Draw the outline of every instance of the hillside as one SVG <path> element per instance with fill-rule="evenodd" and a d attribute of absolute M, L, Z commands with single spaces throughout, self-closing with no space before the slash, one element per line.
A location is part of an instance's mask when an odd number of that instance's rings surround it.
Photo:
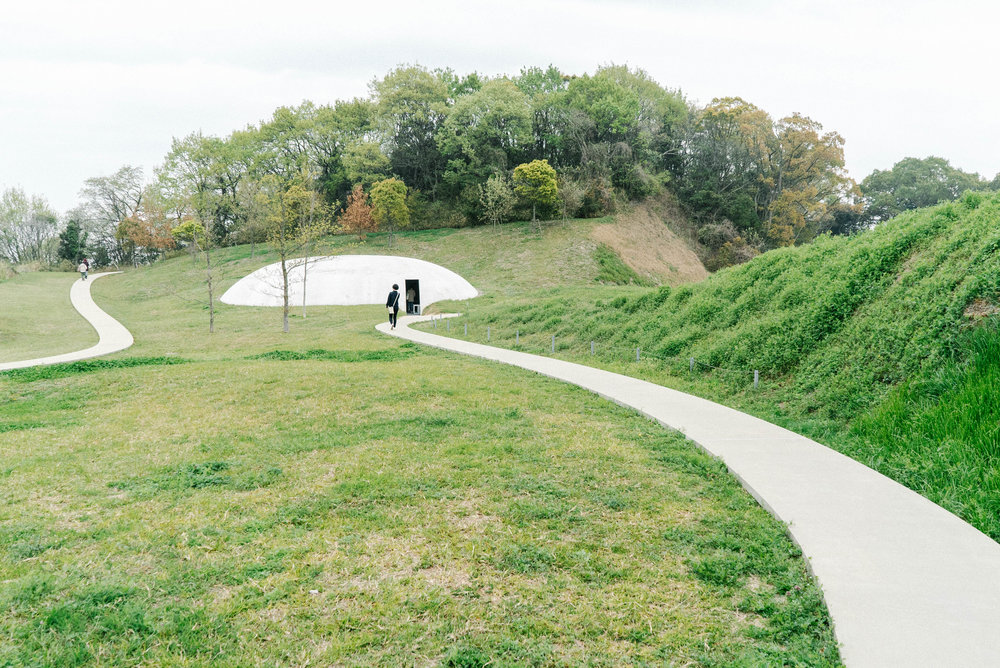
<path fill-rule="evenodd" d="M 645 361 L 629 371 L 733 403 L 813 436 L 900 480 L 1000 539 L 1000 472 L 1000 384 L 993 383 L 998 362 L 996 319 L 1000 288 L 1000 196 L 971 193 L 956 202 L 904 214 L 870 231 L 850 237 L 825 237 L 808 246 L 771 251 L 742 266 L 725 269 L 700 284 L 629 291 L 616 297 L 574 290 L 526 295 L 475 313 L 476 325 L 491 324 L 495 342 L 518 332 L 522 347 L 547 350 L 550 337 L 555 334 L 561 355 L 619 367 L 640 347 Z M 762 388 L 753 393 L 751 383 L 753 369 L 761 372 Z M 609 355 L 589 358 L 590 340 Z M 696 358 L 698 375 L 689 375 L 690 357 Z"/>
<path fill-rule="evenodd" d="M 98 337 L 92 327 L 73 310 L 69 297 L 70 286 L 80 275 L 75 272 L 71 274 L 33 271 L 20 274 L 13 274 L 5 280 L 0 279 L 0 348 L 0 362 L 10 362 L 42 356 L 60 354 L 88 347 L 97 343 Z"/>
<path fill-rule="evenodd" d="M 698 256 L 689 243 L 681 238 L 666 224 L 667 220 L 676 224 L 682 215 L 675 206 L 666 211 L 653 201 L 637 205 L 634 210 L 617 215 L 612 222 L 595 226 L 591 232 L 591 238 L 605 245 L 617 254 L 625 264 L 644 280 L 656 284 L 675 285 L 700 281 L 707 277 L 708 273 Z"/>
<path fill-rule="evenodd" d="M 532 374 L 398 342 L 372 329 L 386 314 L 381 306 L 310 307 L 306 317 L 294 310 L 290 334 L 282 334 L 280 310 L 219 305 L 215 333 L 209 336 L 203 265 L 181 256 L 94 282 L 95 300 L 136 334 L 134 347 L 108 358 L 0 374 L 0 665 L 511 665 L 748 664 L 838 665 L 837 648 L 819 589 L 785 532 L 722 467 L 680 436 L 586 392 Z M 540 235 L 524 225 L 487 229 L 406 233 L 390 251 L 380 236 L 359 247 L 343 237 L 330 241 L 339 251 L 410 253 L 463 271 L 486 295 L 469 304 L 498 302 L 535 280 L 552 280 L 609 296 L 637 293 L 637 286 L 600 286 L 598 261 L 570 249 L 584 247 L 580 232 L 600 222 L 573 221 L 544 226 Z M 222 249 L 214 255 L 219 291 L 274 256 L 243 247 Z M 20 299 L 17 281 L 0 284 L 0 300 L 19 309 L 61 306 L 54 287 L 34 300 Z"/>

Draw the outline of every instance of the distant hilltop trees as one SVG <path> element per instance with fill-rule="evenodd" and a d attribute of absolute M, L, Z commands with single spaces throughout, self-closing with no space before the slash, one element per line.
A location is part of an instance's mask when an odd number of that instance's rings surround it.
<path fill-rule="evenodd" d="M 676 196 L 716 267 L 742 262 L 769 248 L 805 243 L 823 233 L 846 234 L 875 224 L 905 209 L 954 198 L 964 189 L 1000 186 L 954 168 L 941 158 L 905 159 L 890 170 L 875 172 L 857 185 L 844 170 L 844 138 L 799 113 L 778 120 L 746 100 L 727 96 L 698 107 L 674 89 L 663 87 L 642 70 L 619 65 L 602 66 L 592 74 L 569 75 L 552 66 L 523 68 L 516 76 L 459 75 L 452 70 L 402 64 L 371 84 L 368 96 L 321 106 L 310 102 L 276 109 L 271 118 L 219 138 L 197 132 L 177 139 L 148 182 L 139 167 L 124 166 L 115 174 L 87 179 L 78 205 L 59 226 L 44 201 L 13 189 L 4 193 L 0 214 L 0 254 L 13 263 L 31 259 L 55 261 L 59 242 L 52 240 L 74 220 L 87 244 L 86 253 L 99 265 L 148 262 L 178 244 L 190 246 L 199 237 L 171 231 L 195 220 L 213 246 L 262 241 L 269 237 L 266 197 L 280 198 L 282 188 L 305 188 L 321 200 L 333 223 L 360 237 L 381 227 L 450 227 L 500 223 L 514 218 L 593 217 L 608 214 L 621 205 L 668 191 Z M 404 194 L 405 215 L 397 203 L 392 216 L 365 216 L 367 210 L 381 211 L 370 195 L 391 192 Z M 528 172 L 552 174 L 553 182 L 526 188 Z M 81 250 L 67 246 L 66 255 L 78 256 Z"/>

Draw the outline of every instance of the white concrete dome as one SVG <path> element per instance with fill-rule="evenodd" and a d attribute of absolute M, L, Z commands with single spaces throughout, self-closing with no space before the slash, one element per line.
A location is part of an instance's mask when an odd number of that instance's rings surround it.
<path fill-rule="evenodd" d="M 477 296 L 478 292 L 470 283 L 457 274 L 441 266 L 418 259 L 394 256 L 360 255 L 338 255 L 340 256 L 310 258 L 306 275 L 306 305 L 340 305 L 383 304 L 394 283 L 400 286 L 400 311 L 405 310 L 405 280 L 419 280 L 419 302 L 423 308 L 436 301 L 466 299 Z M 257 270 L 235 283 L 220 299 L 227 304 L 251 306 L 282 306 L 282 287 L 280 263 L 275 263 Z M 302 305 L 303 291 L 303 258 L 298 258 L 289 262 L 293 267 L 289 273 L 289 304 Z"/>

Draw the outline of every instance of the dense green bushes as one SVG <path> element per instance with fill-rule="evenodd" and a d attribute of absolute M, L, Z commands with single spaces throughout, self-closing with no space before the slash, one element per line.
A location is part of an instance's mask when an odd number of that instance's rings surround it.
<path fill-rule="evenodd" d="M 807 247 L 774 250 L 740 267 L 724 270 L 704 283 L 675 290 L 661 289 L 596 306 L 573 323 L 577 330 L 558 333 L 587 342 L 603 324 L 627 323 L 606 329 L 611 335 L 604 345 L 638 346 L 655 354 L 694 356 L 709 363 L 736 369 L 758 369 L 771 378 L 788 378 L 807 409 L 842 418 L 851 417 L 880 398 L 886 389 L 921 371 L 937 368 L 955 353 L 955 343 L 966 321 L 962 311 L 976 297 L 994 300 L 1000 292 L 1000 196 L 986 196 L 976 208 L 958 202 L 904 215 L 865 234 L 849 237 L 823 237 Z M 552 305 L 544 300 L 530 307 L 551 313 Z"/>

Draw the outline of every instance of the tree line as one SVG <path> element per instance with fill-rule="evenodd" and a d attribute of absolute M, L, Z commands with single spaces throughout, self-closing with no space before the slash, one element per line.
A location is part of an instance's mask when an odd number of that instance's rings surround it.
<path fill-rule="evenodd" d="M 876 224 L 902 210 L 956 197 L 963 189 L 1000 186 L 956 169 L 940 158 L 905 159 L 887 171 L 876 171 L 858 184 L 846 175 L 842 137 L 799 113 L 778 120 L 741 98 L 718 98 L 699 108 L 678 91 L 661 86 L 642 70 L 613 64 L 576 77 L 554 68 L 524 67 L 517 76 L 490 77 L 411 65 L 398 67 L 371 83 L 368 96 L 321 106 L 310 102 L 277 109 L 269 119 L 219 138 L 196 133 L 177 139 L 148 181 L 140 168 L 125 166 L 114 174 L 86 180 L 80 202 L 61 225 L 43 200 L 12 188 L 4 192 L 0 206 L 0 255 L 13 262 L 90 256 L 98 266 L 147 263 L 173 247 L 255 243 L 272 239 L 275 229 L 295 218 L 282 203 L 306 194 L 316 205 L 314 218 L 361 237 L 372 230 L 498 224 L 514 218 L 591 217 L 608 214 L 623 204 L 669 191 L 676 196 L 695 224 L 715 267 L 742 262 L 769 248 L 805 243 L 825 232 L 845 234 Z"/>

